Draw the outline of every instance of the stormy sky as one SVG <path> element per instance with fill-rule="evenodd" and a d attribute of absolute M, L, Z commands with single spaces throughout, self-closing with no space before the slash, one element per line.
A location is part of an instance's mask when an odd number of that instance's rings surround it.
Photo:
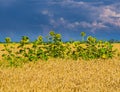
<path fill-rule="evenodd" d="M 0 0 L 0 41 L 4 41 L 5 36 L 6 37 L 11 37 L 12 41 L 19 41 L 23 35 L 24 35 L 28 36 L 31 40 L 36 40 L 37 36 L 41 35 L 45 38 L 46 35 L 48 35 L 49 31 L 53 30 L 58 33 L 62 34 L 63 41 L 69 40 L 70 39 L 77 40 L 81 40 L 80 33 L 82 31 L 86 32 L 87 36 L 91 35 L 98 38 L 98 39 L 107 40 L 113 39 L 120 40 L 120 0 Z"/>

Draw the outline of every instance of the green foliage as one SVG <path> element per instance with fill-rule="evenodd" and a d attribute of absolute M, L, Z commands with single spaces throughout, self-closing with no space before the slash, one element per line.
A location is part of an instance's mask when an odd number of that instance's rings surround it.
<path fill-rule="evenodd" d="M 85 32 L 81 32 L 82 40 L 82 42 L 84 42 L 84 38 L 86 35 L 86 33 Z"/>
<path fill-rule="evenodd" d="M 92 59 L 99 59 L 97 58 L 105 59 L 112 58 L 114 55 L 115 54 L 115 50 L 111 49 L 114 47 L 108 42 L 104 42 L 100 40 L 98 40 L 94 37 L 90 36 L 87 37 L 87 42 L 83 44 L 82 45 L 80 41 L 76 41 L 70 42 L 70 41 L 66 43 L 62 42 L 61 34 L 55 33 L 54 31 L 50 31 L 48 36 L 47 37 L 48 40 L 45 45 L 45 43 L 42 36 L 38 36 L 38 37 L 34 42 L 30 43 L 28 42 L 30 41 L 28 37 L 23 35 L 17 47 L 14 46 L 14 44 L 10 44 L 10 38 L 5 38 L 6 42 L 4 45 L 4 49 L 2 50 L 4 54 L 2 56 L 4 60 L 8 61 L 9 66 L 16 66 L 14 67 L 20 66 L 25 63 L 30 62 L 35 62 L 39 60 L 44 60 L 46 61 L 50 58 L 62 58 L 71 59 L 71 58 L 75 60 L 79 59 L 83 59 L 87 60 Z M 81 35 L 84 39 L 84 36 L 87 35 L 83 32 L 81 32 Z M 83 45 L 85 46 L 82 46 Z"/>
<path fill-rule="evenodd" d="M 27 44 L 29 41 L 29 37 L 25 36 L 22 36 L 21 42 L 20 40 L 21 45 Z"/>
<path fill-rule="evenodd" d="M 51 44 L 50 44 L 46 47 L 48 56 L 50 57 L 59 58 L 63 58 L 64 57 L 64 53 L 65 47 L 64 49 L 63 42 L 61 40 L 61 34 L 58 34 L 53 31 L 52 30 L 49 34 L 49 39 L 52 39 L 50 40 Z"/>
<path fill-rule="evenodd" d="M 11 38 L 10 37 L 6 37 L 5 40 L 6 43 L 10 43 L 11 42 Z"/>
<path fill-rule="evenodd" d="M 1 51 L 5 51 L 5 54 L 2 54 L 2 57 L 6 60 L 8 61 L 8 65 L 12 67 L 13 66 L 17 67 L 17 66 L 21 65 L 21 63 L 18 59 L 18 55 L 17 57 L 16 54 L 14 50 L 15 50 L 15 47 L 13 45 L 15 44 L 10 44 L 6 42 L 6 44 L 4 44 L 4 49 Z"/>

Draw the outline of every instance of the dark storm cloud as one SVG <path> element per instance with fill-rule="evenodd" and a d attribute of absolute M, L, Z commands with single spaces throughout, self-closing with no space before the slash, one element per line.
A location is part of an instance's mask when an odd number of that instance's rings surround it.
<path fill-rule="evenodd" d="M 40 34 L 41 35 L 45 35 L 51 30 L 55 30 L 63 35 L 65 40 L 70 38 L 79 39 L 79 35 L 81 31 L 84 31 L 90 34 L 91 34 L 95 35 L 102 39 L 102 35 L 100 35 L 101 32 L 106 35 L 108 34 L 113 36 L 114 32 L 114 36 L 118 36 L 120 28 L 120 10 L 119 12 L 120 1 L 118 0 L 69 0 L 0 0 L 0 25 L 1 37 L 10 36 L 14 38 L 14 40 L 23 35 L 28 35 L 33 38 L 32 39 Z M 103 37 L 109 40 L 111 36 L 105 36 Z"/>

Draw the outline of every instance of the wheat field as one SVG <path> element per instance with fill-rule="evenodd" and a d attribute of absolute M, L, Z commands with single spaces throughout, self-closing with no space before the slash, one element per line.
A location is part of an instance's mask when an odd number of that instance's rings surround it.
<path fill-rule="evenodd" d="M 12 67 L 0 67 L 0 92 L 120 92 L 120 57 L 117 57 L 117 56 L 112 59 L 102 60 L 104 59 L 91 60 L 87 61 L 83 60 L 76 60 L 78 61 L 63 59 L 51 59 L 46 62 L 44 61 L 32 62 L 28 63 L 21 67 L 16 68 Z M 120 51 L 119 46 L 120 48 L 120 44 L 114 44 L 114 49 L 118 48 L 118 52 Z"/>

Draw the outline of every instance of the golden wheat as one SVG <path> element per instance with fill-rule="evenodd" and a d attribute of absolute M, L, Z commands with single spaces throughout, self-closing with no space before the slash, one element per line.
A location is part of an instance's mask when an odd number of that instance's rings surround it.
<path fill-rule="evenodd" d="M 100 59 L 88 61 L 82 60 L 72 61 L 74 60 L 58 59 L 51 59 L 46 62 L 44 61 L 39 61 L 35 63 L 33 62 L 26 64 L 22 67 L 16 68 L 6 68 L 1 66 L 0 69 L 0 92 L 120 92 L 120 58 L 119 57 L 115 58 L 106 60 L 102 60 Z M 119 46 L 118 44 L 113 47 L 115 48 L 119 48 Z"/>

